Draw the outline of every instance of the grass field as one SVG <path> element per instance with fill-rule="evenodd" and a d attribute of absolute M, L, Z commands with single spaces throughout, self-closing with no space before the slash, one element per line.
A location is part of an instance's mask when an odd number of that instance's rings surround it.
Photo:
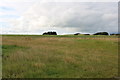
<path fill-rule="evenodd" d="M 2 74 L 3 78 L 108 78 L 117 77 L 118 75 L 118 37 L 114 36 L 74 36 L 69 35 L 59 36 L 39 36 L 33 35 L 29 36 L 25 35 L 20 35 L 22 36 L 17 35 L 15 36 L 13 35 L 5 36 L 6 35 L 2 36 L 2 63 Z"/>

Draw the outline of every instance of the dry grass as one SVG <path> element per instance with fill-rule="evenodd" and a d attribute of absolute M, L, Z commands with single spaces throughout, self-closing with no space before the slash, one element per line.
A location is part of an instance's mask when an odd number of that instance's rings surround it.
<path fill-rule="evenodd" d="M 58 77 L 65 78 L 105 78 L 116 77 L 118 72 L 118 38 L 116 37 L 90 37 L 42 37 L 36 36 L 38 37 L 32 36 L 3 36 L 2 38 L 3 44 L 2 42 L 3 48 L 3 77 L 6 78 L 10 77 L 11 78 L 54 78 Z"/>

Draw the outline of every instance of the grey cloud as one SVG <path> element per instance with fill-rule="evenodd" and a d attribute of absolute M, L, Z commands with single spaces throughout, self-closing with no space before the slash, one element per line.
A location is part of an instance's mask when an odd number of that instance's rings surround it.
<path fill-rule="evenodd" d="M 18 29 L 22 32 L 24 30 L 31 32 L 40 31 L 46 31 L 51 29 L 55 29 L 59 31 L 63 31 L 64 32 L 66 28 L 72 32 L 84 32 L 93 33 L 99 31 L 105 31 L 112 32 L 116 32 L 118 27 L 117 24 L 117 3 L 84 3 L 76 2 L 78 3 L 63 2 L 65 3 L 60 2 L 56 3 L 54 2 L 52 3 L 38 3 L 34 5 L 27 11 L 21 16 L 24 18 L 17 20 L 13 21 L 13 25 L 16 27 L 13 27 L 13 30 Z M 48 27 L 50 26 L 54 26 L 56 28 Z M 75 30 L 72 30 L 73 29 Z"/>

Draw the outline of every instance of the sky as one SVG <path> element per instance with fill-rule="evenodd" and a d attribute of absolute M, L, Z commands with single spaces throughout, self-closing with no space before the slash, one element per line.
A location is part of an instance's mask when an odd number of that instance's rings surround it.
<path fill-rule="evenodd" d="M 59 34 L 64 34 L 82 33 L 94 33 L 102 31 L 105 31 L 111 33 L 117 33 L 118 31 L 118 4 L 117 0 L 104 0 L 104 2 L 101 0 L 102 1 L 90 0 L 92 1 L 84 0 L 84 2 L 79 0 L 75 1 L 76 0 L 60 0 L 62 1 L 54 0 L 0 0 L 0 28 L 1 34 L 41 34 L 48 31 L 55 31 Z"/>

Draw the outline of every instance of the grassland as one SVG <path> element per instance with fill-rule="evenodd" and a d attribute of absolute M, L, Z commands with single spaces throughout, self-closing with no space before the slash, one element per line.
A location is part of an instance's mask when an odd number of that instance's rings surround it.
<path fill-rule="evenodd" d="M 29 35 L 31 36 L 23 35 L 15 35 L 17 36 L 12 35 L 4 36 L 6 35 L 2 36 L 2 62 L 3 60 L 2 66 L 3 78 L 108 78 L 117 77 L 118 75 L 118 37 L 114 36 L 73 36 L 69 35 L 59 36 L 45 36 Z"/>

